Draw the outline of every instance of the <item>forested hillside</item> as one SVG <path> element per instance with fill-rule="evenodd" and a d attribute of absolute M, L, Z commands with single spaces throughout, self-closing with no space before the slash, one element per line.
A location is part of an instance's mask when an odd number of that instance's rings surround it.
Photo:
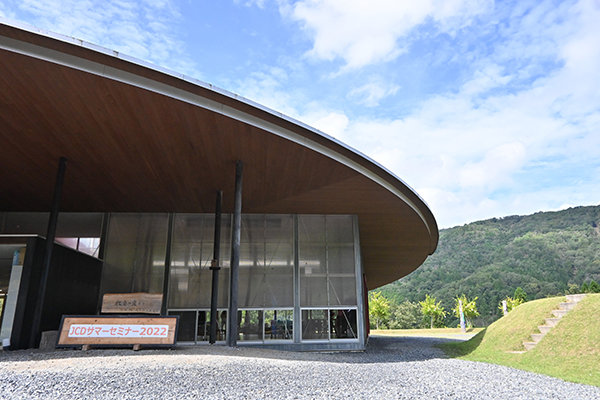
<path fill-rule="evenodd" d="M 512 296 L 517 287 L 524 288 L 529 300 L 565 293 L 569 284 L 581 284 L 591 280 L 600 281 L 600 206 L 572 208 L 556 212 L 542 212 L 527 216 L 513 216 L 476 222 L 462 226 L 441 230 L 438 249 L 424 264 L 409 276 L 380 288 L 384 296 L 397 305 L 406 300 L 413 302 L 424 300 L 426 294 L 436 297 L 448 311 L 454 306 L 454 297 L 464 293 L 470 298 L 478 296 L 477 306 L 481 315 L 475 325 L 487 325 L 499 317 L 498 303 L 507 296 Z M 454 325 L 453 317 L 447 317 L 447 325 Z"/>

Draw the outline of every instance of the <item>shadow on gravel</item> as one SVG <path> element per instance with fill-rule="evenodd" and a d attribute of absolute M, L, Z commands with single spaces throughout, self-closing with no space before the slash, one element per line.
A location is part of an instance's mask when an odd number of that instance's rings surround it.
<path fill-rule="evenodd" d="M 180 346 L 174 349 L 163 349 L 159 350 L 149 349 L 135 352 L 129 349 L 93 349 L 88 351 L 74 350 L 58 350 L 50 352 L 43 352 L 35 350 L 26 350 L 10 352 L 0 352 L 0 362 L 11 362 L 94 357 L 139 357 L 152 356 L 175 357 L 179 356 L 190 357 L 215 356 L 228 357 L 242 357 L 268 359 L 302 361 L 315 361 L 335 363 L 363 364 L 372 363 L 392 363 L 421 361 L 439 358 L 448 358 L 442 350 L 436 346 L 442 343 L 458 342 L 462 340 L 422 337 L 405 337 L 371 336 L 366 350 L 353 352 L 299 352 L 275 350 L 257 347 L 243 347 L 230 348 L 223 346 Z"/>

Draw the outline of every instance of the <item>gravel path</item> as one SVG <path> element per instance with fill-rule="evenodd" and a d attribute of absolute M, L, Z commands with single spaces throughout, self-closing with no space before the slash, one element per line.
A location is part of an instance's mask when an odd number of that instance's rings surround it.
<path fill-rule="evenodd" d="M 444 339 L 422 338 L 399 338 L 378 336 L 370 339 L 368 350 L 363 353 L 294 353 L 252 348 L 229 348 L 218 346 L 204 346 L 171 350 L 107 350 L 39 352 L 31 351 L 0 352 L 0 399 L 25 399 L 29 398 L 52 399 L 90 399 L 103 398 L 126 399 L 154 398 L 167 399 L 313 399 L 318 398 L 353 399 L 600 399 L 600 388 L 570 383 L 554 378 L 495 365 L 444 358 L 443 353 L 431 345 Z"/>

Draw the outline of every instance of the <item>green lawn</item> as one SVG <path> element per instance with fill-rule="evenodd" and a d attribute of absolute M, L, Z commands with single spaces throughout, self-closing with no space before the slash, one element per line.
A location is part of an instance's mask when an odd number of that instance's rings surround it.
<path fill-rule="evenodd" d="M 460 343 L 449 343 L 440 346 L 450 355 L 468 360 L 488 362 L 540 373 L 575 382 L 600 386 L 600 294 L 589 294 L 574 310 L 561 319 L 560 323 L 548 333 L 534 349 L 522 354 L 513 352 L 523 350 L 522 341 L 530 341 L 530 333 L 538 333 L 537 326 L 542 325 L 545 317 L 550 317 L 551 310 L 557 307 L 560 302 L 564 301 L 564 297 L 556 297 L 524 303 L 506 316 L 497 321 L 468 341 Z"/>

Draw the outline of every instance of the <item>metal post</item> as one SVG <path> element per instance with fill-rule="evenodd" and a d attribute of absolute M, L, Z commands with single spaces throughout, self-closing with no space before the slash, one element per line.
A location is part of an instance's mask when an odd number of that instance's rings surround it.
<path fill-rule="evenodd" d="M 463 304 L 461 299 L 458 300 L 459 306 L 460 323 L 461 331 L 462 333 L 466 333 L 465 322 L 465 320 L 463 308 Z"/>
<path fill-rule="evenodd" d="M 302 333 L 302 323 L 300 303 L 300 298 L 301 294 L 300 289 L 300 279 L 299 256 L 299 219 L 298 215 L 294 215 L 294 287 L 294 303 L 293 326 L 293 337 L 294 343 L 300 343 L 302 339 L 301 335 Z"/>
<path fill-rule="evenodd" d="M 230 287 L 230 294 L 228 316 L 228 346 L 232 347 L 237 345 L 238 327 L 238 287 L 239 259 L 241 235 L 241 220 L 242 198 L 242 180 L 243 164 L 239 159 L 236 163 L 235 193 L 234 202 L 234 210 L 232 232 L 231 264 Z"/>
<path fill-rule="evenodd" d="M 165 263 L 163 279 L 163 295 L 161 307 L 161 315 L 164 316 L 167 314 L 167 308 L 169 289 L 170 268 L 171 262 L 171 249 L 173 229 L 174 214 L 169 212 L 168 221 L 168 227 L 166 248 L 165 259 Z"/>
<path fill-rule="evenodd" d="M 102 262 L 102 277 L 104 273 L 104 261 L 107 237 L 108 237 L 108 226 L 110 218 L 110 213 L 104 213 L 101 231 L 100 241 L 98 251 L 98 257 Z M 97 311 L 97 315 L 101 314 L 103 296 L 102 289 L 102 284 L 98 291 Z"/>
<path fill-rule="evenodd" d="M 53 248 L 55 237 L 63 185 L 67 159 L 62 156 L 59 161 L 52 203 L 47 230 L 45 248 L 38 294 L 37 302 L 33 318 L 29 345 L 32 349 L 38 346 L 41 326 L 41 322 L 45 299 Z"/>
<path fill-rule="evenodd" d="M 217 191 L 217 196 L 215 212 L 214 242 L 213 249 L 213 258 L 210 269 L 212 270 L 212 284 L 211 303 L 210 326 L 209 343 L 212 344 L 216 343 L 218 311 L 217 312 L 218 301 L 218 284 L 220 265 L 220 247 L 221 225 L 222 203 L 222 191 Z"/>

